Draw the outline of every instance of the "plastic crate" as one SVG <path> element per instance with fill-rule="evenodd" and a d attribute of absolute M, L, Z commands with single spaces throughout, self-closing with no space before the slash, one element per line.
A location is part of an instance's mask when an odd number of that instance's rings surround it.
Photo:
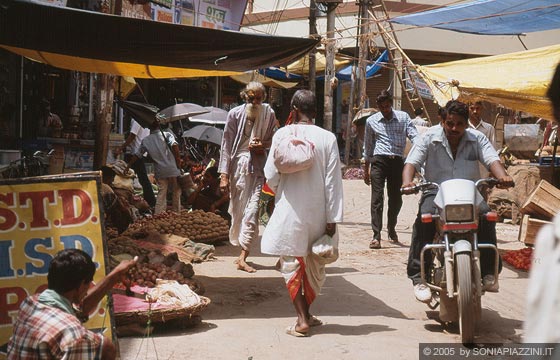
<path fill-rule="evenodd" d="M 551 166 L 552 164 L 552 156 L 545 156 L 539 158 L 539 165 L 544 166 Z M 555 157 L 555 162 L 554 160 L 555 166 L 555 167 L 560 166 L 560 157 Z"/>

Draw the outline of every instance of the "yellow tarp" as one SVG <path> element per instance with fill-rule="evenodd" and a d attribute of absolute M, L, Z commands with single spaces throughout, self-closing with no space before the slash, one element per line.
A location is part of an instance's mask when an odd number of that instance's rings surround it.
<path fill-rule="evenodd" d="M 425 66 L 418 66 L 417 69 L 431 89 L 437 103 L 443 105 L 450 99 L 459 99 L 463 101 L 480 100 L 496 103 L 508 108 L 529 113 L 548 119 L 553 119 L 551 103 L 546 96 L 546 92 L 552 79 L 555 68 L 560 61 L 560 44 L 537 49 L 487 57 L 469 59 Z"/>
<path fill-rule="evenodd" d="M 281 69 L 287 71 L 288 75 L 290 73 L 300 75 L 307 75 L 309 72 L 309 54 L 306 55 L 297 60 L 286 67 L 282 67 Z M 316 72 L 319 76 L 320 73 L 325 71 L 326 65 L 326 59 L 325 55 L 321 52 L 317 52 L 315 57 L 316 61 Z M 349 60 L 338 58 L 335 57 L 334 64 L 337 69 L 340 67 L 349 63 Z"/>
<path fill-rule="evenodd" d="M 240 75 L 235 75 L 231 76 L 231 78 L 243 84 L 247 84 L 252 81 L 257 81 L 263 84 L 263 85 L 271 87 L 288 89 L 296 86 L 299 84 L 296 82 L 289 82 L 281 81 L 274 79 L 270 78 L 255 71 L 251 72 L 247 72 Z"/>
<path fill-rule="evenodd" d="M 159 79 L 172 78 L 206 77 L 219 76 L 229 76 L 244 73 L 235 71 L 215 71 L 147 65 L 125 62 L 116 62 L 85 58 L 58 54 L 0 45 L 2 48 L 35 61 L 41 62 L 59 68 L 78 71 L 94 73 L 101 73 L 139 78 Z"/>

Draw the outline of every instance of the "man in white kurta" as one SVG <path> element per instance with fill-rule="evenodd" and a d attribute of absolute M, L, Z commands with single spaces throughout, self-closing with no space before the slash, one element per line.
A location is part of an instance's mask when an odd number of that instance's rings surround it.
<path fill-rule="evenodd" d="M 247 85 L 243 93 L 246 103 L 231 110 L 228 114 L 221 146 L 220 160 L 218 170 L 221 174 L 220 185 L 222 192 L 230 194 L 230 202 L 228 211 L 231 216 L 231 221 L 229 237 L 231 243 L 242 248 L 240 257 L 236 260 L 237 268 L 242 271 L 255 272 L 256 270 L 246 262 L 252 242 L 258 238 L 258 204 L 264 180 L 264 174 L 263 170 L 266 159 L 265 149 L 269 147 L 276 124 L 276 120 L 274 112 L 270 106 L 262 103 L 266 94 L 263 84 L 252 82 Z"/>
<path fill-rule="evenodd" d="M 323 235 L 327 223 L 337 223 L 342 221 L 343 204 L 342 199 L 342 182 L 338 149 L 334 134 L 314 125 L 290 125 L 278 130 L 273 139 L 271 148 L 265 168 L 265 175 L 269 186 L 275 193 L 275 206 L 274 211 L 264 231 L 261 243 L 261 252 L 276 255 L 307 256 L 313 242 Z M 293 127 L 297 127 L 297 134 L 308 139 L 315 144 L 315 162 L 310 169 L 290 174 L 279 174 L 272 158 L 274 150 L 279 139 L 287 134 Z"/>
<path fill-rule="evenodd" d="M 281 273 L 284 277 L 291 298 L 298 316 L 296 324 L 287 328 L 286 332 L 293 336 L 308 336 L 309 326 L 321 325 L 321 321 L 309 314 L 309 307 L 319 293 L 325 279 L 325 266 L 320 257 L 311 252 L 312 244 L 324 234 L 332 235 L 335 244 L 339 243 L 335 225 L 343 221 L 343 195 L 340 161 L 337 143 L 334 134 L 316 126 L 311 123 L 315 103 L 314 96 L 309 90 L 298 90 L 292 100 L 292 106 L 298 114 L 295 118 L 296 124 L 279 129 L 274 136 L 265 168 L 267 183 L 275 193 L 275 207 L 263 234 L 260 248 L 263 253 L 280 256 Z M 274 163 L 274 153 L 279 141 L 294 131 L 298 132 L 296 136 L 305 138 L 315 145 L 314 151 L 315 155 L 313 164 L 309 169 L 287 174 L 280 174 Z M 299 113 L 302 106 L 313 110 L 309 115 Z M 296 97 L 304 104 L 293 105 Z"/>

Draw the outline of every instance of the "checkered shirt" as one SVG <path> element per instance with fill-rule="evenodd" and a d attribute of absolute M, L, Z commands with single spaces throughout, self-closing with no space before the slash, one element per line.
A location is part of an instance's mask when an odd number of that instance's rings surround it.
<path fill-rule="evenodd" d="M 405 111 L 392 110 L 393 117 L 389 120 L 385 119 L 380 111 L 368 118 L 365 126 L 364 147 L 364 159 L 369 163 L 373 162 L 373 155 L 393 155 L 403 157 L 406 144 L 407 137 L 412 141 L 417 137 L 418 133 L 409 116 Z"/>
<path fill-rule="evenodd" d="M 101 360 L 101 351 L 103 343 L 103 337 L 85 328 L 75 316 L 60 309 L 42 304 L 37 301 L 37 295 L 25 299 L 20 308 L 14 328 L 14 333 L 8 345 L 8 360 L 64 359 L 69 360 Z"/>

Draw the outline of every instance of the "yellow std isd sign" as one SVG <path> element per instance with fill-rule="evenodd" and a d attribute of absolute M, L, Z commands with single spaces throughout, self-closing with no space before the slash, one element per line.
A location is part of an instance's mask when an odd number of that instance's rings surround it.
<path fill-rule="evenodd" d="M 20 305 L 26 297 L 40 292 L 47 288 L 47 275 L 50 262 L 58 251 L 70 248 L 78 248 L 88 253 L 92 258 L 97 268 L 94 281 L 98 281 L 105 276 L 107 256 L 104 245 L 104 226 L 102 204 L 100 195 L 101 179 L 99 171 L 82 173 L 19 179 L 0 180 L 0 359 L 5 358 L 5 352 Z M 85 326 L 91 329 L 112 337 L 112 317 L 105 299 L 90 317 Z"/>

